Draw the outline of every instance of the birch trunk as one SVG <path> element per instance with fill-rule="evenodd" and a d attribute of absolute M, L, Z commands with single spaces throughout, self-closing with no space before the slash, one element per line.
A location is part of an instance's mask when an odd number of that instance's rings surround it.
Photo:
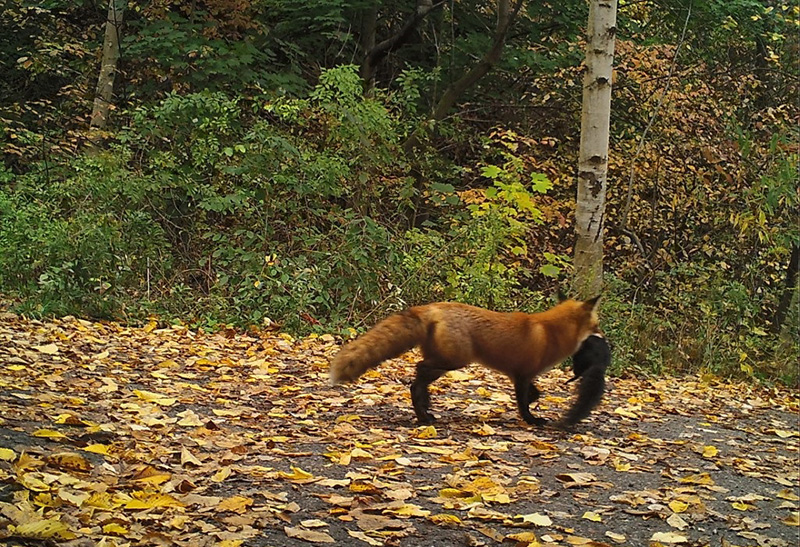
<path fill-rule="evenodd" d="M 108 119 L 109 112 L 113 99 L 113 88 L 120 52 L 120 40 L 124 9 L 126 4 L 126 0 L 108 0 L 108 12 L 104 39 L 100 73 L 98 80 L 89 129 L 104 129 Z M 95 134 L 94 141 L 100 136 Z"/>
<path fill-rule="evenodd" d="M 586 73 L 584 78 L 576 214 L 575 278 L 574 285 L 579 297 L 586 298 L 599 294 L 602 287 L 603 265 L 603 234 L 608 161 L 608 151 L 613 62 L 616 25 L 617 0 L 590 0 L 588 24 L 586 58 Z"/>

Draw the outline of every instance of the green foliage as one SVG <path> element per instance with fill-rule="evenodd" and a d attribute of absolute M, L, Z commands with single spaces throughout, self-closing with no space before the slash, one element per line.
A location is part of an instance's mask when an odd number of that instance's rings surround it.
<path fill-rule="evenodd" d="M 373 87 L 365 98 L 358 68 L 369 46 L 396 35 L 417 7 L 414 2 L 376 4 L 370 0 L 234 2 L 219 1 L 129 3 L 111 124 L 98 151 L 82 153 L 108 6 L 89 2 L 11 0 L 0 18 L 0 145 L 0 292 L 29 314 L 76 313 L 133 320 L 154 313 L 207 326 L 277 322 L 292 332 L 365 325 L 393 308 L 436 299 L 454 299 L 501 309 L 541 310 L 547 293 L 570 273 L 573 240 L 574 174 L 578 144 L 585 2 L 524 3 L 496 67 L 461 96 L 458 103 L 435 127 L 425 120 L 449 84 L 464 75 L 490 46 L 496 14 L 482 1 L 440 5 L 378 63 Z M 785 287 L 788 259 L 799 240 L 797 178 L 798 107 L 786 97 L 797 97 L 797 7 L 783 0 L 657 0 L 620 4 L 612 127 L 605 247 L 608 290 L 603 304 L 603 325 L 615 346 L 615 370 L 639 373 L 703 370 L 717 374 L 791 379 L 791 363 L 797 359 L 797 288 Z M 413 131 L 430 136 L 428 149 L 406 157 L 398 145 Z M 776 308 L 794 302 L 779 326 Z M 690 5 L 692 12 L 681 48 L 677 49 Z M 368 34 L 372 15 L 377 14 L 374 37 Z M 637 143 L 649 125 L 640 154 Z"/>

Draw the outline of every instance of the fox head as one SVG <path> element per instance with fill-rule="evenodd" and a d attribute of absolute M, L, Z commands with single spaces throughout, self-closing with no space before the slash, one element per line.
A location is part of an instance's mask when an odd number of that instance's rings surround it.
<path fill-rule="evenodd" d="M 585 301 L 561 298 L 560 302 L 552 309 L 556 317 L 569 318 L 569 320 L 576 329 L 578 346 L 588 337 L 592 334 L 600 332 L 597 310 L 600 295 Z"/>

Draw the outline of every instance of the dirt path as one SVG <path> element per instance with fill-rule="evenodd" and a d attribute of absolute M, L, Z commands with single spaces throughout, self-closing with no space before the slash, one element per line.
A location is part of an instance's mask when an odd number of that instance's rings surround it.
<path fill-rule="evenodd" d="M 572 433 L 529 428 L 517 417 L 508 380 L 478 368 L 452 373 L 432 386 L 433 411 L 440 419 L 432 429 L 415 426 L 408 395 L 412 356 L 385 364 L 352 387 L 327 386 L 327 360 L 337 347 L 329 337 L 295 341 L 285 336 L 257 336 L 238 333 L 199 334 L 180 327 L 131 329 L 70 319 L 40 324 L 8 315 L 0 319 L 0 541 L 21 545 L 38 538 L 65 545 L 293 546 L 311 544 L 431 546 L 509 544 L 558 546 L 591 545 L 798 546 L 800 485 L 798 402 L 796 395 L 694 377 L 662 380 L 614 379 L 602 405 Z M 544 394 L 536 413 L 556 419 L 570 404 L 566 373 L 556 369 L 538 383 Z"/>

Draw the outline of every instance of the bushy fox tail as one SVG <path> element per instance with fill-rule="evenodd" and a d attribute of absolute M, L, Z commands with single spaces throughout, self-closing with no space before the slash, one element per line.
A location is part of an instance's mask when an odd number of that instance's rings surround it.
<path fill-rule="evenodd" d="M 330 383 L 334 385 L 354 381 L 368 370 L 375 367 L 385 360 L 396 357 L 423 342 L 426 333 L 423 322 L 414 310 L 407 310 L 388 317 L 357 339 L 345 345 L 336 355 L 331 362 L 330 369 Z"/>
<path fill-rule="evenodd" d="M 600 402 L 603 396 L 605 388 L 605 367 L 599 366 L 592 366 L 582 374 L 580 385 L 578 391 L 578 397 L 564 417 L 556 425 L 563 428 L 570 428 L 588 416 L 591 412 Z"/>

